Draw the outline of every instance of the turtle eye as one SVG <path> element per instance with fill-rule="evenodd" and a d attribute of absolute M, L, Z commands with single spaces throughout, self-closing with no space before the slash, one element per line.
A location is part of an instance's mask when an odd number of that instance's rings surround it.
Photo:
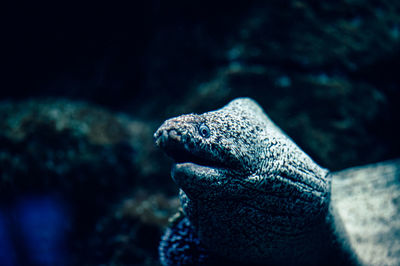
<path fill-rule="evenodd" d="M 211 137 L 210 136 L 210 130 L 208 126 L 204 124 L 201 124 L 199 128 L 199 133 L 202 137 L 207 138 Z"/>

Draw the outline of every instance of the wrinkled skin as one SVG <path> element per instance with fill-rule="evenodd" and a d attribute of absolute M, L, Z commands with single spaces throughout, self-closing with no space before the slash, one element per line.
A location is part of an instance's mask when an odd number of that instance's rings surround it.
<path fill-rule="evenodd" d="M 339 263 L 356 264 L 353 258 L 351 248 L 347 246 L 345 233 L 338 218 L 330 206 L 330 176 L 328 171 L 320 167 L 277 127 L 253 100 L 246 98 L 238 98 L 221 109 L 199 115 L 195 114 L 184 115 L 165 121 L 154 135 L 156 144 L 175 160 L 172 170 L 172 178 L 180 188 L 180 198 L 183 211 L 201 242 L 210 253 L 235 261 L 242 262 L 282 264 L 322 264 L 329 257 L 338 258 Z M 161 262 L 168 265 L 168 261 Z"/>

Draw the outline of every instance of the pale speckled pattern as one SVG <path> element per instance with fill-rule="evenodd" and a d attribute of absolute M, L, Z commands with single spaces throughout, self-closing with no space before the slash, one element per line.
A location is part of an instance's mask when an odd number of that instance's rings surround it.
<path fill-rule="evenodd" d="M 156 144 L 177 161 L 172 170 L 172 177 L 181 189 L 180 196 L 182 207 L 203 244 L 213 253 L 237 261 L 258 263 L 313 264 L 322 263 L 331 251 L 324 251 L 334 245 L 332 250 L 341 249 L 338 239 L 344 239 L 336 237 L 336 229 L 331 227 L 333 217 L 330 213 L 330 201 L 331 177 L 326 169 L 320 167 L 274 124 L 255 101 L 247 98 L 238 98 L 221 109 L 199 115 L 195 114 L 184 115 L 165 121 L 154 135 Z M 202 134 L 199 129 L 209 127 L 209 134 Z"/>
<path fill-rule="evenodd" d="M 350 241 L 354 247 L 359 256 L 366 265 L 400 265 L 400 159 L 365 166 L 352 168 L 335 173 L 332 184 L 332 204 L 337 208 L 349 234 Z"/>
<path fill-rule="evenodd" d="M 167 229 L 159 245 L 160 261 L 167 262 L 172 265 L 188 265 L 205 264 L 208 260 L 208 255 L 204 247 L 200 243 L 200 241 L 190 225 L 190 223 L 186 216 L 178 222 L 174 226 Z"/>

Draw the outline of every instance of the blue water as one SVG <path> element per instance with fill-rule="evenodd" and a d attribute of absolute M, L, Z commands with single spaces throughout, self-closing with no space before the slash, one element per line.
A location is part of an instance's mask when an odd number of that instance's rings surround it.
<path fill-rule="evenodd" d="M 66 209 L 59 201 L 51 197 L 44 196 L 21 199 L 10 205 L 0 209 L 0 265 L 10 266 L 15 265 L 63 265 L 67 264 L 66 248 L 66 234 L 69 222 Z"/>

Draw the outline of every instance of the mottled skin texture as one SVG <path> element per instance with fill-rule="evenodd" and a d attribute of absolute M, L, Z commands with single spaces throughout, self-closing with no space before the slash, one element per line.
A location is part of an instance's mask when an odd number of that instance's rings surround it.
<path fill-rule="evenodd" d="M 195 114 L 184 115 L 165 121 L 154 135 L 157 145 L 176 161 L 172 169 L 172 178 L 180 188 L 180 199 L 184 214 L 192 229 L 193 233 L 200 241 L 200 250 L 205 247 L 211 257 L 224 258 L 232 261 L 258 264 L 317 265 L 323 264 L 354 265 L 358 263 L 354 253 L 348 243 L 346 233 L 336 212 L 330 204 L 331 176 L 327 170 L 319 166 L 276 126 L 253 100 L 246 98 L 238 98 L 221 109 L 199 115 Z M 185 257 L 185 251 L 174 258 L 164 255 L 174 248 L 174 243 L 186 243 L 180 232 L 172 227 L 169 237 L 165 235 L 160 249 L 161 261 L 164 265 L 185 264 L 179 257 Z M 191 251 L 186 251 L 189 257 Z"/>

